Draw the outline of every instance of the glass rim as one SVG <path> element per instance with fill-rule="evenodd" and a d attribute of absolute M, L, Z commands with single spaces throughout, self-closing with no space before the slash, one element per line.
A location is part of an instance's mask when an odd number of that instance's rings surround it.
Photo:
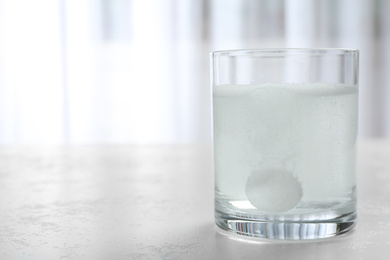
<path fill-rule="evenodd" d="M 212 51 L 211 54 L 213 56 L 236 56 L 246 54 L 275 54 L 275 53 L 284 54 L 292 53 L 301 54 L 319 53 L 324 54 L 326 53 L 331 54 L 359 54 L 359 49 L 347 48 L 258 48 L 258 49 L 255 48 L 251 49 L 242 49 L 220 50 Z"/>

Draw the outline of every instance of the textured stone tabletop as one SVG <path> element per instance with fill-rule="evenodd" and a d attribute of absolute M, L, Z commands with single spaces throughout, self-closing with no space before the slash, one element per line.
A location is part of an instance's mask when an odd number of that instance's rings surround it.
<path fill-rule="evenodd" d="M 116 146 L 11 147 L 0 147 L 0 260 L 77 259 L 287 259 L 390 259 L 390 141 L 382 140 L 360 141 L 358 162 L 358 225 L 353 232 L 339 237 L 309 242 L 272 242 L 264 240 L 242 238 L 221 232 L 214 224 L 213 199 L 213 179 L 211 146 L 180 145 Z"/>

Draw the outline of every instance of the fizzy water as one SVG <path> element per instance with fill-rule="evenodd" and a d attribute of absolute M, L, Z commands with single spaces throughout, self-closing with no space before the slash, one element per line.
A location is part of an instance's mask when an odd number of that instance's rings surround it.
<path fill-rule="evenodd" d="M 315 220 L 322 221 L 353 213 L 356 209 L 356 176 L 355 172 L 357 123 L 358 89 L 356 85 L 316 83 L 317 84 L 272 84 L 250 85 L 221 85 L 213 87 L 214 153 L 215 170 L 216 210 L 219 213 L 245 219 L 296 221 Z"/>

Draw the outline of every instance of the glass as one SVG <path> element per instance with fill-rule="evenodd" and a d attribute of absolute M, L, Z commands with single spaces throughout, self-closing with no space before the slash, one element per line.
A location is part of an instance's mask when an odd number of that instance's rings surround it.
<path fill-rule="evenodd" d="M 216 224 L 223 229 L 242 235 L 283 240 L 298 240 L 324 238 L 339 235 L 354 228 L 356 221 L 356 145 L 358 110 L 358 50 L 346 49 L 260 49 L 251 50 L 216 51 L 212 53 L 212 76 L 215 191 L 215 212 Z"/>

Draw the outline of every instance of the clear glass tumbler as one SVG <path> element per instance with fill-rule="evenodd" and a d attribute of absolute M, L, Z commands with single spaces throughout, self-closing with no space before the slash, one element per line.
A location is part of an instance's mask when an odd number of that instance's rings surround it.
<path fill-rule="evenodd" d="M 215 194 L 216 223 L 219 227 L 242 235 L 283 240 L 297 240 L 323 238 L 339 235 L 352 229 L 356 222 L 356 145 L 358 110 L 358 50 L 348 49 L 260 49 L 250 50 L 217 51 L 212 53 L 213 132 L 214 140 Z"/>

